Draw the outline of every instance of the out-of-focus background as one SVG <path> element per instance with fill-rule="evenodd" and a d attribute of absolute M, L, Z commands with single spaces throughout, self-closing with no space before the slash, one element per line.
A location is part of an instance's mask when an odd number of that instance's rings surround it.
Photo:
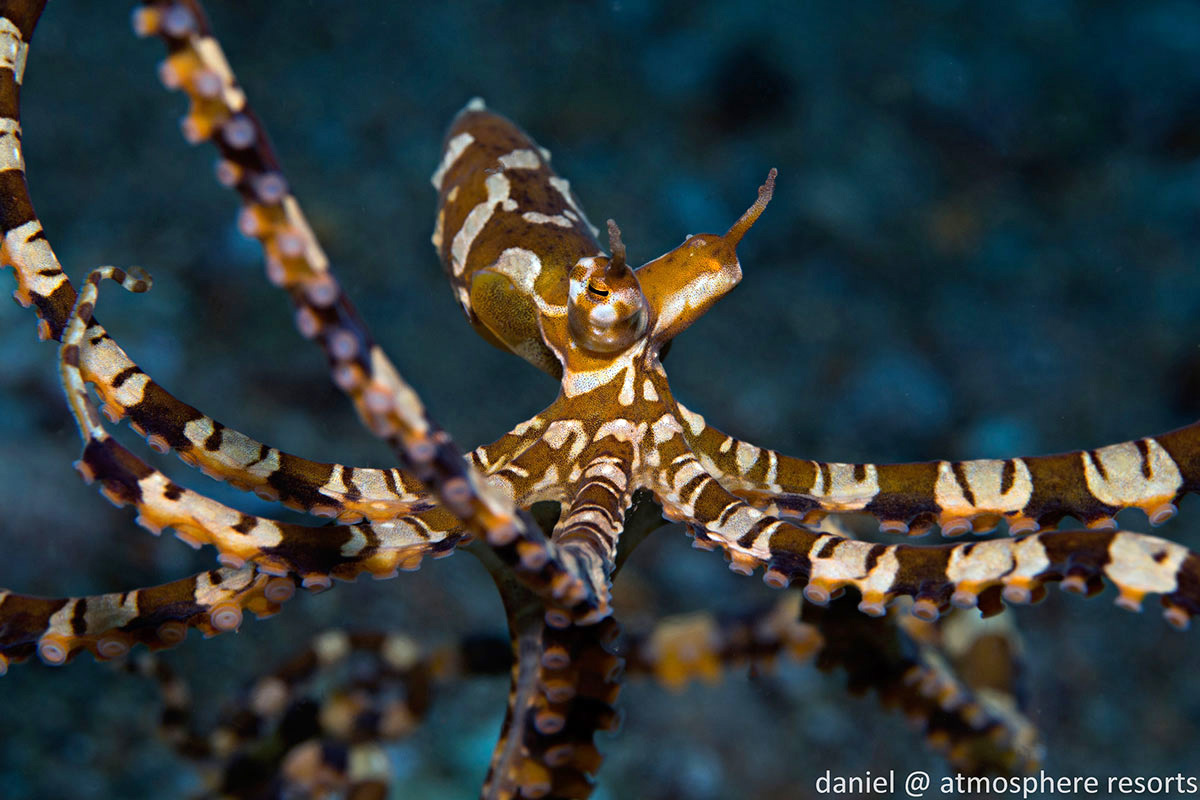
<path fill-rule="evenodd" d="M 554 382 L 474 335 L 451 297 L 429 242 L 435 200 L 429 182 L 447 121 L 476 94 L 548 146 L 594 221 L 618 220 L 633 262 L 650 260 L 694 232 L 724 230 L 751 201 L 769 167 L 780 168 L 776 198 L 741 248 L 745 282 L 676 343 L 668 363 L 676 395 L 725 431 L 789 453 L 822 460 L 880 461 L 1025 455 L 1107 444 L 1173 428 L 1200 415 L 1200 6 L 1180 1 L 837 2 L 379 3 L 207 3 L 215 28 L 347 290 L 439 419 L 467 448 L 492 439 L 554 399 Z M 186 101 L 157 84 L 160 43 L 134 40 L 121 4 L 53 1 L 34 37 L 23 95 L 24 141 L 34 202 L 72 278 L 99 264 L 142 264 L 157 278 L 148 296 L 106 290 L 99 316 L 133 357 L 172 392 L 225 423 L 299 455 L 371 466 L 389 463 L 327 379 L 322 356 L 294 332 L 288 300 L 265 282 L 257 247 L 235 231 L 236 199 L 212 180 L 213 149 L 184 145 L 176 125 Z M 604 737 L 598 798 L 814 797 L 817 776 L 947 769 L 896 716 L 842 690 L 843 677 L 792 666 L 752 682 L 739 675 L 677 695 L 634 683 L 621 695 L 627 719 L 618 738 Z M 1111 592 L 1087 602 L 1054 591 L 1043 605 L 1015 611 L 1026 640 L 1034 714 L 1045 735 L 1047 772 L 1056 776 L 1194 774 L 1200 753 L 1200 639 L 1169 629 L 1150 600 L 1142 617 L 1113 608 Z M 79 441 L 59 393 L 53 345 L 35 342 L 33 314 L 0 303 L 0 586 L 49 595 L 105 592 L 169 580 L 213 564 L 212 553 L 153 538 L 74 475 Z M 199 787 L 194 773 L 154 736 L 158 704 L 153 688 L 85 657 L 63 668 L 16 664 L 0 682 L 0 771 L 5 799 L 179 797 Z M 387 583 L 366 581 L 291 601 L 279 616 L 207 642 L 194 634 L 166 658 L 194 681 L 209 715 L 247 681 L 329 626 L 393 627 L 435 642 L 504 624 L 486 573 L 463 553 Z M 442 694 L 424 728 L 390 750 L 405 798 L 464 797 L 477 792 L 505 708 L 505 679 Z M 670 612 L 749 606 L 773 596 L 758 579 L 739 578 L 672 527 L 642 546 L 621 577 L 618 610 L 632 628 Z M 183 482 L 258 514 L 276 512 L 163 458 L 157 462 Z M 1195 501 L 1162 533 L 1200 547 Z M 1146 530 L 1137 512 L 1120 521 Z"/>

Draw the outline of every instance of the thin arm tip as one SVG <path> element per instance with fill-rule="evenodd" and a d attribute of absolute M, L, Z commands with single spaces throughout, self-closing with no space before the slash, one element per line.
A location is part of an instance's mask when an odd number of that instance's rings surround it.
<path fill-rule="evenodd" d="M 766 181 L 758 188 L 758 197 L 754 203 L 730 228 L 725 234 L 725 238 L 731 239 L 735 245 L 756 221 L 765 209 L 772 198 L 775 186 L 775 180 L 779 171 L 773 167 L 769 171 Z"/>
<path fill-rule="evenodd" d="M 767 178 L 764 184 L 759 187 L 759 198 L 764 200 L 764 202 L 769 202 L 773 194 L 776 178 L 778 174 L 777 168 L 773 167 L 769 170 Z"/>

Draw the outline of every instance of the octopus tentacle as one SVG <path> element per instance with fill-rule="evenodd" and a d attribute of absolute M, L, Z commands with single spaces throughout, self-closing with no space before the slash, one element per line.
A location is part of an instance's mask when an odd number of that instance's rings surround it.
<path fill-rule="evenodd" d="M 296 309 L 296 324 L 303 335 L 319 343 L 328 359 L 335 384 L 350 395 L 367 428 L 384 438 L 402 437 L 407 444 L 430 446 L 431 427 L 419 398 L 402 380 L 388 357 L 377 344 L 330 269 L 329 262 L 288 185 L 267 135 L 234 75 L 200 5 L 192 0 L 146 0 L 133 19 L 136 34 L 161 38 L 169 54 L 160 67 L 159 76 L 168 88 L 185 91 L 191 106 L 181 125 L 189 142 L 211 141 L 221 153 L 217 179 L 240 194 L 243 204 L 239 224 L 242 232 L 259 240 L 264 250 L 269 278 L 287 291 Z"/>
<path fill-rule="evenodd" d="M 1152 525 L 1160 525 L 1176 515 L 1179 500 L 1187 493 L 1200 491 L 1200 421 L 1161 435 L 1091 449 L 1044 456 L 958 461 L 935 461 L 901 464 L 850 464 L 817 462 L 790 457 L 731 437 L 706 424 L 701 416 L 679 407 L 688 424 L 686 437 L 704 465 L 731 491 L 758 505 L 813 520 L 826 513 L 863 512 L 876 516 L 884 533 L 924 533 L 935 522 L 946 536 L 957 536 L 973 529 L 983 533 L 1005 519 L 1013 535 L 1056 527 L 1064 517 L 1075 517 L 1094 530 L 1116 531 L 1115 513 L 1127 508 L 1141 508 Z"/>
<path fill-rule="evenodd" d="M 178 538 L 196 548 L 205 543 L 216 547 L 221 564 L 236 567 L 249 561 L 271 574 L 297 573 L 307 587 L 325 588 L 333 577 L 350 581 L 365 571 L 380 579 L 418 568 L 424 556 L 448 556 L 462 537 L 460 523 L 440 506 L 389 519 L 314 527 L 277 521 L 239 511 L 178 485 L 110 438 L 90 438 L 77 467 L 88 482 L 99 481 L 102 493 L 118 507 L 130 503 L 138 510 L 137 523 L 156 535 L 170 527 Z"/>
<path fill-rule="evenodd" d="M 199 763 L 211 786 L 218 787 L 224 797 L 259 798 L 272 783 L 307 796 L 319 788 L 344 791 L 348 797 L 369 781 L 384 791 L 392 778 L 389 762 L 379 748 L 381 743 L 405 738 L 420 724 L 430 706 L 437 686 L 464 676 L 504 674 L 510 658 L 507 641 L 494 637 L 472 637 L 453 646 L 426 649 L 407 636 L 377 632 L 329 630 L 313 638 L 308 645 L 270 673 L 261 675 L 224 711 L 214 728 L 199 731 L 193 718 L 193 697 L 188 685 L 163 661 L 145 653 L 128 666 L 158 684 L 163 705 L 160 728 L 164 738 L 184 757 Z M 331 692 L 317 694 L 317 682 L 333 682 Z"/>
<path fill-rule="evenodd" d="M 128 418 L 130 426 L 158 452 L 174 451 L 182 461 L 211 477 L 294 509 L 347 522 L 393 518 L 435 503 L 418 480 L 402 470 L 358 467 L 314 461 L 279 450 L 228 427 L 172 396 L 131 360 L 107 332 L 93 321 L 80 338 L 79 368 L 85 380 L 94 385 L 102 403 L 101 410 L 110 421 Z"/>
<path fill-rule="evenodd" d="M 592 625 L 558 628 L 548 625 L 539 613 L 523 614 L 516 624 L 510 620 L 513 643 L 512 679 L 507 716 L 491 762 L 481 797 L 498 800 L 520 797 L 587 797 L 591 792 L 592 778 L 602 759 L 591 739 L 597 730 L 613 730 L 620 719 L 613 705 L 619 692 L 622 660 L 609 650 L 619 630 L 611 618 Z"/>
<path fill-rule="evenodd" d="M 1046 581 L 1063 581 L 1066 590 L 1093 594 L 1107 577 L 1119 590 L 1118 605 L 1138 610 L 1146 593 L 1162 594 L 1165 618 L 1176 627 L 1185 628 L 1191 616 L 1200 613 L 1200 557 L 1177 543 L 1145 534 L 1088 530 L 1052 532 L 961 544 L 920 546 L 874 544 L 818 532 L 761 511 L 727 491 L 703 467 L 697 458 L 677 436 L 660 447 L 663 466 L 658 472 L 655 492 L 669 517 L 691 522 L 698 547 L 720 546 L 729 555 L 731 569 L 747 574 L 765 565 L 764 581 L 776 587 L 803 582 L 805 597 L 816 604 L 827 603 L 836 591 L 851 586 L 861 593 L 860 611 L 880 617 L 890 602 L 903 595 L 914 599 L 913 614 L 932 619 L 951 604 L 961 607 L 979 606 L 988 614 L 999 610 L 1001 597 L 1011 603 L 1031 602 L 1043 595 Z"/>
<path fill-rule="evenodd" d="M 977 685 L 945 659 L 942 650 L 926 636 L 911 636 L 909 618 L 890 615 L 875 620 L 858 614 L 849 598 L 841 598 L 824 607 L 805 604 L 800 619 L 819 630 L 823 645 L 815 660 L 823 671 L 838 668 L 846 672 L 850 691 L 858 693 L 876 689 L 884 706 L 895 707 L 919 724 L 929 746 L 943 754 L 956 770 L 968 774 L 1021 774 L 1036 768 L 1042 753 L 1035 728 L 1011 695 L 1011 684 L 1003 689 Z"/>
<path fill-rule="evenodd" d="M 623 529 L 626 509 L 630 506 L 635 485 L 631 473 L 635 452 L 632 443 L 605 435 L 578 462 L 581 469 L 579 479 L 569 487 L 571 499 L 554 530 L 552 538 L 563 557 L 576 560 L 578 574 L 585 575 L 592 592 L 598 599 L 597 607 L 591 616 L 579 620 L 580 624 L 603 618 L 611 612 L 610 579 L 615 565 L 618 539 Z"/>
<path fill-rule="evenodd" d="M 29 195 L 21 146 L 20 93 L 31 34 L 45 4 L 45 0 L 29 3 L 7 4 L 0 11 L 0 107 L 0 200 L 0 258 L 4 264 L 13 266 L 18 283 L 13 297 L 24 307 L 34 306 L 38 319 L 38 334 L 41 339 L 59 338 L 75 301 L 75 293 L 47 242 Z"/>
<path fill-rule="evenodd" d="M 0 590 L 0 674 L 10 662 L 22 661 L 36 653 L 45 664 L 58 665 L 66 662 L 85 649 L 101 660 L 122 656 L 137 642 L 156 649 L 175 645 L 185 637 L 189 628 L 198 628 L 208 636 L 238 629 L 246 609 L 261 618 L 278 612 L 280 604 L 292 596 L 296 585 L 293 578 L 273 576 L 257 571 L 252 565 L 238 569 L 224 568 L 203 572 L 158 586 L 86 597 L 56 598 L 37 597 Z"/>
<path fill-rule="evenodd" d="M 650 631 L 628 637 L 625 647 L 626 674 L 631 677 L 647 674 L 670 691 L 680 691 L 695 679 L 712 685 L 721 679 L 723 671 L 751 665 L 756 669 L 768 668 L 781 657 L 788 657 L 798 662 L 807 660 L 820 651 L 823 644 L 822 635 L 814 625 L 800 621 L 801 602 L 799 593 L 788 592 L 769 608 L 731 615 L 699 612 L 662 618 Z"/>
<path fill-rule="evenodd" d="M 978 712 L 970 705 L 967 720 L 979 723 L 981 714 L 996 720 L 1004 732 L 1000 740 L 1011 743 L 1006 753 L 1002 751 L 1000 761 L 1011 769 L 1032 771 L 1044 750 L 1039 732 L 1029 717 L 1029 696 L 1023 643 L 1011 615 L 999 615 L 988 618 L 969 613 L 955 613 L 931 623 L 907 614 L 899 615 L 896 620 L 903 632 L 915 641 L 922 659 L 935 670 L 952 674 L 973 696 Z M 986 772 L 996 753 L 984 742 L 983 752 L 969 742 L 956 741 L 951 737 L 939 737 L 935 743 L 947 745 L 950 759 L 964 770 Z M 940 705 L 955 701 L 955 695 L 940 688 L 942 682 L 921 679 L 923 694 L 936 697 Z"/>
<path fill-rule="evenodd" d="M 95 384 L 103 402 L 102 410 L 113 421 L 128 416 L 131 426 L 158 450 L 173 449 L 184 461 L 211 476 L 300 510 L 350 521 L 361 518 L 382 519 L 409 512 L 415 505 L 430 503 L 417 480 L 400 470 L 381 470 L 316 462 L 280 451 L 215 421 L 169 393 L 142 371 L 94 318 L 80 344 L 80 367 L 86 380 Z M 6 9 L 7 30 L 0 33 L 13 38 L 14 63 L 0 66 L 0 154 L 0 192 L 4 213 L 0 221 L 0 259 L 13 267 L 18 286 L 13 296 L 25 306 L 33 306 L 39 317 L 39 337 L 60 340 L 76 300 L 76 291 L 63 271 L 29 199 L 22 154 L 18 94 L 28 37 L 20 31 L 33 26 L 24 14 L 36 14 L 32 8 Z"/>
<path fill-rule="evenodd" d="M 157 534 L 165 527 L 174 528 L 178 537 L 191 544 L 210 543 L 217 547 L 222 564 L 238 568 L 249 560 L 273 574 L 298 573 L 306 586 L 328 587 L 331 576 L 350 578 L 367 570 L 379 577 L 391 577 L 400 568 L 414 569 L 425 554 L 448 554 L 461 536 L 457 518 L 438 507 L 391 520 L 317 528 L 279 522 L 240 512 L 178 485 L 119 444 L 108 434 L 87 392 L 80 366 L 80 347 L 96 303 L 100 281 L 110 277 L 132 292 L 148 290 L 150 280 L 140 270 L 132 272 L 105 266 L 88 275 L 62 339 L 60 370 L 67 398 L 86 444 L 78 468 L 87 481 L 99 480 L 104 494 L 117 505 L 132 504 L 139 510 L 138 523 Z"/>
<path fill-rule="evenodd" d="M 392 362 L 376 342 L 332 272 L 330 264 L 289 187 L 267 135 L 235 77 L 199 3 L 192 0 L 146 0 L 133 19 L 136 34 L 161 38 L 169 53 L 160 68 L 160 77 L 168 88 L 185 91 L 191 104 L 181 126 L 189 142 L 211 141 L 222 155 L 217 178 L 238 192 L 243 202 L 239 224 L 242 232 L 259 240 L 264 249 L 269 279 L 286 290 L 296 308 L 296 326 L 305 337 L 316 340 L 328 358 L 334 383 L 349 395 L 368 428 L 426 467 L 445 447 L 416 393 L 403 381 Z"/>

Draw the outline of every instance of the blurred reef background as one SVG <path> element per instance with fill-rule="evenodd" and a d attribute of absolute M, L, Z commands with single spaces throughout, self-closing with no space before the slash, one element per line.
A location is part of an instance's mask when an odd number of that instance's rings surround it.
<path fill-rule="evenodd" d="M 446 124 L 476 94 L 548 146 L 594 222 L 617 219 L 634 262 L 645 262 L 699 231 L 723 231 L 752 200 L 769 167 L 780 168 L 776 199 L 741 247 L 744 283 L 675 344 L 668 365 L 677 396 L 727 432 L 798 456 L 841 461 L 993 457 L 1099 446 L 1177 427 L 1200 416 L 1200 5 L 1177 0 L 834 2 L 260 3 L 208 0 L 213 25 L 347 291 L 440 422 L 467 448 L 495 438 L 554 399 L 554 383 L 518 359 L 487 346 L 462 319 L 429 243 L 435 197 L 429 184 Z M 97 264 L 144 265 L 157 280 L 148 296 L 105 290 L 99 315 L 132 357 L 174 394 L 229 425 L 301 456 L 383 466 L 389 459 L 328 381 L 322 355 L 294 332 L 288 300 L 266 283 L 257 247 L 235 231 L 236 199 L 212 179 L 213 149 L 185 145 L 177 128 L 186 100 L 156 82 L 161 43 L 134 39 L 122 4 L 53 0 L 33 38 L 23 94 L 24 140 L 32 195 L 51 241 L 74 280 Z M 774 675 L 671 694 L 647 685 L 626 686 L 621 735 L 603 738 L 598 799 L 813 797 L 818 775 L 947 770 L 895 715 L 842 691 L 843 677 L 792 664 Z M 1160 619 L 1155 598 L 1140 617 L 1112 607 L 1112 590 L 1089 602 L 1060 594 L 1015 613 L 1028 647 L 1030 693 L 1052 776 L 1194 774 L 1200 758 L 1200 632 L 1179 635 Z M 97 593 L 162 582 L 214 564 L 213 554 L 150 536 L 75 476 L 79 440 L 59 392 L 54 345 L 35 342 L 33 314 L 0 303 L 0 586 L 48 595 Z M 159 705 L 154 688 L 83 656 L 64 668 L 16 664 L 0 682 L 0 780 L 4 799 L 181 797 L 198 788 L 196 775 L 154 735 Z M 362 581 L 291 601 L 279 616 L 207 642 L 195 634 L 165 658 L 193 679 L 208 711 L 317 632 L 333 626 L 388 627 L 435 641 L 504 625 L 485 571 L 461 553 L 385 583 Z M 469 797 L 477 792 L 505 709 L 506 679 L 443 693 L 418 734 L 391 748 L 402 798 Z M 669 612 L 748 607 L 772 595 L 759 579 L 738 578 L 672 527 L 642 546 L 619 579 L 618 610 L 631 628 Z M 259 514 L 278 511 L 160 457 L 175 479 Z M 1190 498 L 1163 534 L 1200 548 L 1200 504 Z M 1146 530 L 1144 515 L 1128 514 L 1125 526 Z"/>

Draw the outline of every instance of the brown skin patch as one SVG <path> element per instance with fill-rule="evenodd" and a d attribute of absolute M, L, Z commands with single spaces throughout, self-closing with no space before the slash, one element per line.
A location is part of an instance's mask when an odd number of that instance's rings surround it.
<path fill-rule="evenodd" d="M 925 515 L 933 515 L 941 510 L 934 498 L 934 488 L 937 478 L 937 462 L 921 462 L 919 463 L 878 465 L 877 470 L 879 492 L 867 505 L 864 510 L 879 519 L 911 521 Z"/>
<path fill-rule="evenodd" d="M 90 467 L 96 478 L 125 502 L 136 503 L 141 500 L 141 490 L 137 483 L 154 472 L 147 465 L 115 441 L 111 438 L 101 441 L 89 438 L 83 452 L 82 461 Z"/>

